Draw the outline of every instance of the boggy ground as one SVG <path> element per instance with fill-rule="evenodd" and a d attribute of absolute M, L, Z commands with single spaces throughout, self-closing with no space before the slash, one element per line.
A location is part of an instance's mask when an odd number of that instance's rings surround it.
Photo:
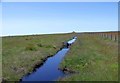
<path fill-rule="evenodd" d="M 78 38 L 74 44 L 70 47 L 70 51 L 68 53 L 65 57 L 60 66 L 62 68 L 60 69 L 66 70 L 63 72 L 71 72 L 72 74 L 67 76 L 64 78 L 59 79 L 59 81 L 117 81 L 118 79 L 118 42 L 112 41 L 108 39 L 103 38 L 98 36 L 92 35 L 82 34 L 78 36 Z"/>
<path fill-rule="evenodd" d="M 43 63 L 47 56 L 53 56 L 62 46 L 62 42 L 68 41 L 71 38 L 76 34 L 74 33 L 67 33 L 69 34 L 65 34 L 43 35 L 39 35 L 23 36 L 6 37 L 3 37 L 2 40 L 2 72 L 3 76 L 2 76 L 4 80 L 11 81 L 17 81 L 21 79 L 22 77 L 23 76 L 33 71 L 34 67 L 38 65 Z"/>

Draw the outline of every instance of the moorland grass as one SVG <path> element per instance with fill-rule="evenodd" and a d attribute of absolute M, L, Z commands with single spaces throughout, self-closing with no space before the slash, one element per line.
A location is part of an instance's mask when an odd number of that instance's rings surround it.
<path fill-rule="evenodd" d="M 117 81 L 118 79 L 118 43 L 114 41 L 108 40 L 110 39 L 105 39 L 98 36 L 95 36 L 83 34 L 84 35 L 79 35 L 78 38 L 75 43 L 71 46 L 70 50 L 66 56 L 65 57 L 60 66 L 62 68 L 67 67 L 67 69 L 75 71 L 80 73 L 78 73 L 72 74 L 67 76 L 64 78 L 59 79 L 59 81 L 91 81 Z"/>
<path fill-rule="evenodd" d="M 27 75 L 25 74 L 32 72 L 33 69 L 36 64 L 40 64 L 47 56 L 52 56 L 62 47 L 62 43 L 69 40 L 76 33 L 69 33 L 67 34 L 61 34 L 49 35 L 39 35 L 23 36 L 19 36 L 7 37 L 3 37 L 2 40 L 3 44 L 2 42 L 2 71 L 4 80 L 11 81 L 17 81 L 21 79 L 23 75 Z"/>

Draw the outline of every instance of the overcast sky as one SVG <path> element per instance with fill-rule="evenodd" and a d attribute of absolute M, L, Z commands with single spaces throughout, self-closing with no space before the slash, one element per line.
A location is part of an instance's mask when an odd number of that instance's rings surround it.
<path fill-rule="evenodd" d="M 116 2 L 102 2 L 104 3 L 96 2 L 78 2 L 74 3 L 66 2 L 57 3 L 53 2 L 47 3 L 37 2 L 27 2 L 11 3 L 5 2 L 7 3 L 2 3 L 2 25 L 3 23 L 2 35 L 21 35 L 36 34 L 40 34 L 59 33 L 65 33 L 74 31 L 79 32 L 90 32 L 90 31 L 94 32 L 99 31 L 114 31 L 118 30 L 118 3 Z"/>

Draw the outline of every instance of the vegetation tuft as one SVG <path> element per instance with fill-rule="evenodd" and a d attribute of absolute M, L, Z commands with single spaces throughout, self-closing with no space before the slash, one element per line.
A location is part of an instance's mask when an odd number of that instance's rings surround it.
<path fill-rule="evenodd" d="M 29 51 L 36 51 L 37 49 L 37 47 L 33 44 L 28 44 L 26 48 L 25 49 Z"/>
<path fill-rule="evenodd" d="M 44 46 L 40 43 L 38 43 L 37 45 L 38 47 L 42 47 Z"/>

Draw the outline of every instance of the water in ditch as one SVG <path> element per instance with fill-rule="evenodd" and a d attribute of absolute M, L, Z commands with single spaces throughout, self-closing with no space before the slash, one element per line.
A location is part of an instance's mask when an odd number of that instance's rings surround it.
<path fill-rule="evenodd" d="M 60 64 L 60 63 L 65 55 L 69 50 L 69 48 L 64 48 L 61 50 L 56 54 L 52 57 L 48 58 L 46 62 L 45 60 L 45 63 L 34 72 L 29 75 L 27 75 L 22 78 L 22 82 L 27 81 L 52 81 L 56 80 L 61 77 L 64 77 L 65 76 L 64 72 L 58 69 Z M 74 41 L 70 43 L 76 42 Z"/>
<path fill-rule="evenodd" d="M 50 81 L 58 79 L 60 77 L 66 76 L 65 75 L 62 71 L 58 69 L 59 67 L 59 65 L 61 61 L 69 49 L 70 48 L 64 48 L 58 52 L 55 56 L 48 58 L 46 62 L 39 68 L 34 72 L 29 75 L 22 78 L 22 81 Z"/>

